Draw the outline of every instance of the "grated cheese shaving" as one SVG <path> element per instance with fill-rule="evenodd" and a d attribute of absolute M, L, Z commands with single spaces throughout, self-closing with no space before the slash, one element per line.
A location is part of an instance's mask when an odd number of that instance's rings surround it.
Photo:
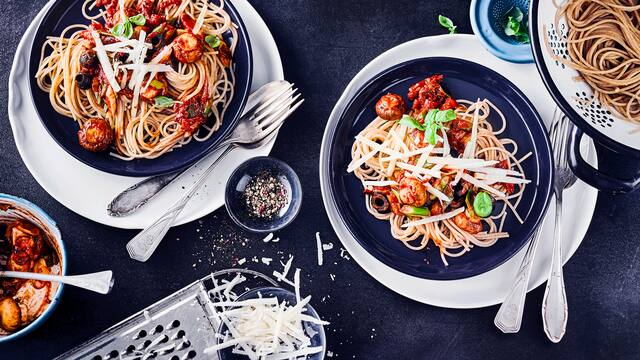
<path fill-rule="evenodd" d="M 477 179 L 472 176 L 468 175 L 470 174 L 462 173 L 461 178 L 468 182 L 489 192 L 501 198 L 505 198 L 506 194 L 492 187 L 485 182 L 481 180 Z"/>
<path fill-rule="evenodd" d="M 193 29 L 193 33 L 195 34 L 199 33 L 200 30 L 204 22 L 208 7 L 208 2 L 206 1 L 202 3 L 202 6 L 201 11 L 195 24 Z"/>
<path fill-rule="evenodd" d="M 269 233 L 264 239 L 263 237 L 263 242 L 267 243 L 271 241 L 274 237 L 274 234 L 273 233 Z"/>
<path fill-rule="evenodd" d="M 321 266 L 323 265 L 323 252 L 322 245 L 319 232 L 316 232 L 315 237 L 316 237 L 317 253 L 317 257 L 318 265 Z"/>
<path fill-rule="evenodd" d="M 255 298 L 239 300 L 233 289 L 245 279 L 239 275 L 227 284 L 219 284 L 216 279 L 212 276 L 215 287 L 208 291 L 209 299 L 207 306 L 212 313 L 211 318 L 216 324 L 226 326 L 227 330 L 224 334 L 214 334 L 213 337 L 218 343 L 204 350 L 204 354 L 211 354 L 226 348 L 232 348 L 233 354 L 246 355 L 249 359 L 262 360 L 289 359 L 300 359 L 324 351 L 323 347 L 317 346 L 312 346 L 311 339 L 316 333 L 310 324 L 326 325 L 330 323 L 306 314 L 311 297 L 300 298 L 300 269 L 296 269 L 294 277 L 295 283 L 296 303 L 293 305 L 284 301 L 280 302 L 276 297 L 263 297 L 261 293 Z"/>
<path fill-rule="evenodd" d="M 99 35 L 96 31 L 91 31 L 91 34 L 94 40 L 95 44 L 95 50 L 99 61 L 106 78 L 110 85 L 116 93 L 121 90 L 120 86 L 117 81 L 115 75 L 114 70 L 110 62 Z"/>

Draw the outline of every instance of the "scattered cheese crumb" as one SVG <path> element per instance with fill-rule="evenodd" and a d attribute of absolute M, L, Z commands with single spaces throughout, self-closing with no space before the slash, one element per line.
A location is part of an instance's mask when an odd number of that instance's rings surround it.
<path fill-rule="evenodd" d="M 323 265 L 323 247 L 321 241 L 319 232 L 317 232 L 315 233 L 317 249 L 318 265 L 321 266 Z"/>
<path fill-rule="evenodd" d="M 329 274 L 330 277 L 332 281 L 335 281 L 335 275 L 333 274 Z"/>
<path fill-rule="evenodd" d="M 238 265 L 242 265 L 246 262 L 246 258 L 242 258 L 240 259 L 239 259 L 237 263 Z"/>
<path fill-rule="evenodd" d="M 331 243 L 326 243 L 328 244 L 323 244 L 322 247 L 324 251 L 325 251 L 333 249 L 333 244 Z"/>
<path fill-rule="evenodd" d="M 262 257 L 262 260 L 261 258 L 262 263 L 267 264 L 265 265 L 270 265 L 270 263 L 271 263 L 273 259 L 272 258 Z"/>
<path fill-rule="evenodd" d="M 273 239 L 274 235 L 273 233 L 269 233 L 263 240 L 263 242 L 267 243 L 269 242 Z"/>
<path fill-rule="evenodd" d="M 291 254 L 286 264 L 284 264 L 280 261 L 284 268 L 283 269 L 282 273 L 275 271 L 273 272 L 273 276 L 279 281 L 287 283 L 292 286 L 295 286 L 293 282 L 292 282 L 286 278 L 291 267 L 292 261 L 293 261 L 293 257 Z"/>

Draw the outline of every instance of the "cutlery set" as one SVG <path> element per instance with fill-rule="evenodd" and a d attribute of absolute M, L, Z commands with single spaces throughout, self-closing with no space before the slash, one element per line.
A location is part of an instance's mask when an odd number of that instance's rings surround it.
<path fill-rule="evenodd" d="M 553 150 L 555 167 L 554 182 L 554 191 L 556 202 L 553 243 L 553 254 L 542 305 L 542 314 L 544 329 L 549 339 L 555 343 L 559 342 L 565 334 L 568 315 L 568 307 L 562 269 L 562 204 L 563 192 L 574 184 L 577 178 L 568 166 L 568 143 L 573 126 L 560 110 L 556 108 L 551 126 L 550 135 Z M 520 329 L 528 285 L 533 261 L 534 261 L 541 233 L 539 228 L 532 237 L 511 290 L 500 307 L 494 321 L 495 325 L 504 333 L 517 333 Z"/>

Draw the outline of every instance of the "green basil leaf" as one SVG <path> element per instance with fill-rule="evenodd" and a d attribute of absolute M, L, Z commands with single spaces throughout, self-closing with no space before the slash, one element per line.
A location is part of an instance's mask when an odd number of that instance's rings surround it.
<path fill-rule="evenodd" d="M 129 18 L 128 21 L 132 23 L 133 24 L 140 26 L 144 26 L 146 23 L 146 19 L 143 14 L 139 14 Z"/>
<path fill-rule="evenodd" d="M 439 110 L 435 109 L 430 109 L 426 115 L 425 118 L 425 124 L 435 122 L 436 116 Z"/>
<path fill-rule="evenodd" d="M 111 29 L 111 32 L 114 36 L 119 37 L 123 37 L 124 35 L 124 23 L 119 23 Z"/>
<path fill-rule="evenodd" d="M 120 23 L 113 27 L 111 31 L 114 36 L 119 37 L 124 37 L 128 39 L 133 35 L 133 27 L 131 23 L 128 20 L 123 23 Z"/>
<path fill-rule="evenodd" d="M 448 109 L 450 110 L 439 111 L 437 112 L 436 117 L 436 123 L 437 121 L 440 125 L 443 123 L 448 122 L 453 120 L 457 117 L 454 110 L 452 109 Z"/>
<path fill-rule="evenodd" d="M 428 124 L 425 131 L 425 140 L 429 143 L 433 145 L 436 145 L 437 133 L 438 125 L 434 122 L 429 124 Z"/>
<path fill-rule="evenodd" d="M 215 49 L 216 48 L 220 46 L 221 42 L 220 38 L 216 35 L 207 35 L 205 38 L 205 40 L 210 47 Z"/>
<path fill-rule="evenodd" d="M 442 15 L 439 15 L 438 18 L 439 24 L 448 30 L 449 30 L 450 34 L 454 34 L 456 31 L 457 26 L 455 26 L 452 20 Z"/>
<path fill-rule="evenodd" d="M 425 126 L 417 121 L 417 120 L 408 115 L 403 115 L 403 117 L 399 120 L 399 124 L 405 125 L 406 126 L 410 128 L 414 128 L 423 131 L 425 130 Z"/>
<path fill-rule="evenodd" d="M 507 21 L 506 25 L 504 29 L 506 35 L 510 36 L 514 36 L 518 33 L 520 25 L 513 17 L 509 17 Z"/>
<path fill-rule="evenodd" d="M 528 28 L 524 18 L 523 12 L 517 7 L 513 7 L 503 16 L 506 20 L 504 23 L 504 31 L 507 36 L 514 37 L 518 42 L 523 43 L 529 43 L 530 41 L 528 33 Z"/>
<path fill-rule="evenodd" d="M 164 108 L 171 107 L 175 104 L 175 101 L 171 98 L 164 96 L 157 96 L 159 97 L 155 97 L 155 106 L 160 108 Z"/>
<path fill-rule="evenodd" d="M 515 35 L 518 42 L 525 44 L 526 44 L 530 43 L 530 39 L 528 33 L 526 32 L 521 32 Z"/>

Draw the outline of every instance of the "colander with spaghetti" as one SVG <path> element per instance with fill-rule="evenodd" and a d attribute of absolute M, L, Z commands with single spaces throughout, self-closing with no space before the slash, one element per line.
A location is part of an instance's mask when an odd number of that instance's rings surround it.
<path fill-rule="evenodd" d="M 586 134 L 607 150 L 637 163 L 640 170 L 640 4 L 634 0 L 532 0 L 529 8 L 531 40 L 536 64 L 546 86 L 559 107 L 577 126 L 570 141 L 570 165 L 578 177 L 601 190 L 617 192 L 628 192 L 640 187 L 640 171 L 627 178 L 621 178 L 621 175 L 596 170 L 585 162 L 579 152 L 579 145 L 582 135 Z"/>

